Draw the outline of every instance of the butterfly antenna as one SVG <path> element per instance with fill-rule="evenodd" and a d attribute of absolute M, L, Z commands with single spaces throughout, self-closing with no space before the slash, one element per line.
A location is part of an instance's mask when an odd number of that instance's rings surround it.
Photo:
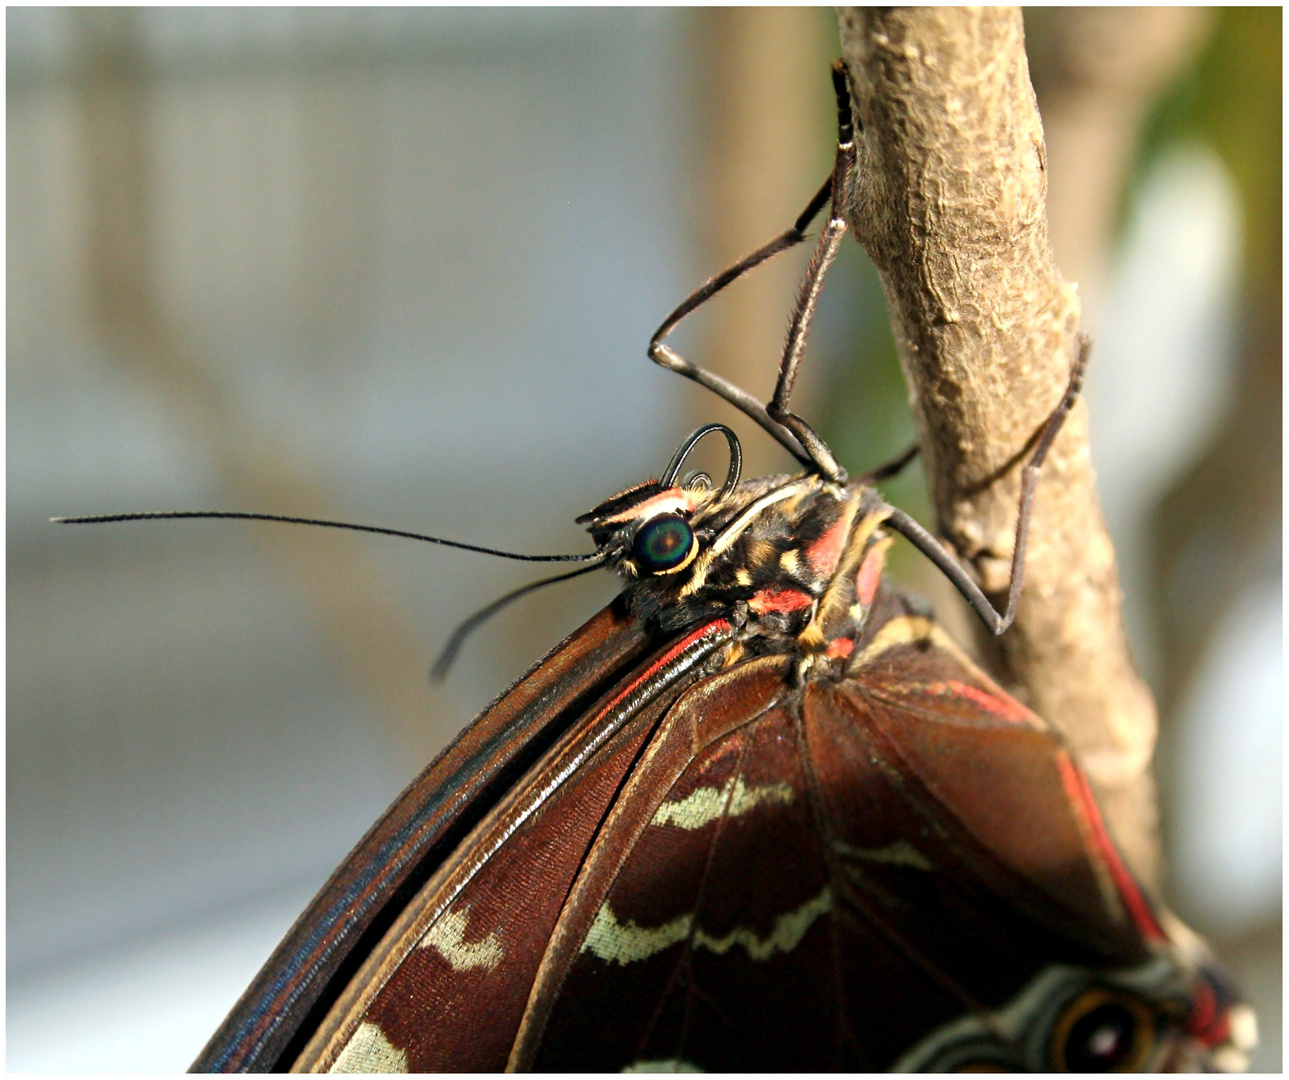
<path fill-rule="evenodd" d="M 604 559 L 596 555 L 597 561 L 590 565 L 524 585 L 500 597 L 459 624 L 453 632 L 431 670 L 431 681 L 438 683 L 445 678 L 468 636 L 480 625 L 512 602 L 529 593 L 548 585 L 567 580 L 599 568 Z"/>
<path fill-rule="evenodd" d="M 513 560 L 535 562 L 593 562 L 599 566 L 600 554 L 535 555 L 511 552 L 407 531 L 334 521 L 280 515 L 240 512 L 156 511 L 91 516 L 55 517 L 49 519 L 52 523 L 67 524 L 100 524 L 133 521 L 168 519 L 228 519 L 270 521 L 349 530 L 411 539 Z"/>

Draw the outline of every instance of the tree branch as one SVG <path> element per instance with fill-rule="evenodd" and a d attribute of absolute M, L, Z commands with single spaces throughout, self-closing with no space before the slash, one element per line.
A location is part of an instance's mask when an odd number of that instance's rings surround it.
<path fill-rule="evenodd" d="M 842 43 L 862 126 L 851 223 L 880 273 L 919 430 L 939 531 L 971 566 L 990 597 L 1004 599 L 1014 538 L 1020 473 L 1027 447 L 1063 391 L 1075 353 L 1081 308 L 1076 286 L 1064 281 L 1053 260 L 1046 222 L 1046 157 L 1042 129 L 1029 76 L 1020 10 L 943 8 L 839 9 Z M 1125 854 L 1147 881 L 1158 881 L 1155 803 L 1149 765 L 1157 730 L 1154 701 L 1134 668 L 1122 622 L 1114 552 L 1099 509 L 1089 451 L 1086 408 L 1078 404 L 1044 466 L 1033 515 L 1024 595 L 1015 624 L 998 642 L 998 667 L 1019 697 L 1066 733 L 1087 769 Z"/>

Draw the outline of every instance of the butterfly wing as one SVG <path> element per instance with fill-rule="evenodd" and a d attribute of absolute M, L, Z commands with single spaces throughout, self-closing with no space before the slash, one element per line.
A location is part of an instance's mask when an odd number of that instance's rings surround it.
<path fill-rule="evenodd" d="M 1221 1042 L 1230 999 L 1180 961 L 1154 912 L 1109 840 L 1085 783 L 1058 736 L 981 674 L 938 628 L 894 597 L 881 596 L 844 680 L 800 680 L 788 655 L 761 656 L 708 675 L 708 658 L 733 635 L 724 620 L 711 621 L 652 651 L 633 635 L 618 642 L 614 684 L 538 669 L 516 687 L 526 703 L 499 702 L 490 726 L 471 728 L 439 774 L 466 783 L 484 740 L 504 735 L 498 716 L 524 718 L 552 694 L 565 705 L 561 731 L 520 779 L 496 771 L 491 797 L 473 794 L 474 828 L 466 811 L 438 830 L 428 874 L 410 878 L 366 933 L 380 938 L 340 968 L 277 1063 L 300 1071 L 495 1071 L 501 1069 L 841 1069 L 1099 1066 L 1093 1051 L 1138 1068 L 1177 1064 L 1206 986 L 1206 1046 Z M 359 873 L 366 839 L 347 872 Z"/>
<path fill-rule="evenodd" d="M 425 883 L 359 969 L 292 1067 L 310 1071 L 495 1071 L 504 1066 L 527 1001 L 536 969 L 571 886 L 619 789 L 665 712 L 685 686 L 701 676 L 703 660 L 732 634 L 729 623 L 719 619 L 698 627 L 648 658 L 591 707 L 496 804 Z"/>
<path fill-rule="evenodd" d="M 510 1062 L 513 1068 L 612 1070 L 828 1070 L 1098 1067 L 1095 1051 L 1121 1066 L 1156 1067 L 1177 1060 L 1196 976 L 1178 964 L 1152 911 L 1069 777 L 1077 774 L 1060 739 L 974 668 L 929 622 L 888 604 L 845 681 L 794 686 L 786 658 L 754 660 L 693 687 L 673 706 L 624 790 L 574 886 L 542 964 Z"/>
<path fill-rule="evenodd" d="M 280 1071 L 292 1062 L 355 969 L 386 932 L 404 905 L 505 791 L 584 712 L 585 707 L 655 646 L 634 617 L 611 604 L 559 645 L 517 681 L 456 738 L 399 797 L 366 834 L 301 915 L 192 1066 L 195 1072 Z"/>

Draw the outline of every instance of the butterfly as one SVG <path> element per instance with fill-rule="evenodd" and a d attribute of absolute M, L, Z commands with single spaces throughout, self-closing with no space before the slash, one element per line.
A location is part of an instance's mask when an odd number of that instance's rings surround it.
<path fill-rule="evenodd" d="M 880 496 L 875 485 L 912 457 L 852 479 L 789 402 L 821 286 L 842 239 L 855 158 L 848 84 L 835 68 L 840 133 L 834 170 L 791 228 L 694 292 L 654 333 L 649 356 L 738 406 L 801 462 L 800 473 L 743 480 L 739 438 L 724 424 L 705 424 L 683 442 L 660 476 L 618 493 L 582 517 L 596 551 L 554 581 L 604 566 L 625 579 L 624 592 L 502 693 L 396 800 L 324 885 L 195 1062 L 194 1071 L 776 1070 L 1079 1071 L 1240 1068 L 1253 1039 L 1253 1017 L 1203 943 L 1149 897 L 1116 849 L 1084 775 L 1057 730 L 1008 695 L 921 608 L 884 583 L 884 555 L 900 534 L 940 566 L 994 633 L 1010 625 L 1021 591 L 1028 523 L 1041 465 L 1079 393 L 1089 346 L 1084 339 L 1065 392 L 1039 433 L 1025 466 L 1008 603 L 1001 613 L 936 538 Z M 681 356 L 664 340 L 685 316 L 757 264 L 796 244 L 825 207 L 830 208 L 799 294 L 774 396 L 766 404 Z M 725 439 L 730 459 L 723 482 L 683 468 L 695 446 L 711 435 Z M 491 604 L 452 637 L 448 662 L 477 621 L 542 581 Z"/>

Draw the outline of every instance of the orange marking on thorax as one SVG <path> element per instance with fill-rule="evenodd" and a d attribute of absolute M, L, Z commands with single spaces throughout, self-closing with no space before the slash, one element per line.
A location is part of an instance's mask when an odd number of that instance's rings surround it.
<path fill-rule="evenodd" d="M 866 608 L 871 605 L 879 586 L 884 566 L 885 553 L 888 546 L 888 542 L 878 541 L 865 557 L 856 576 L 856 599 Z"/>
<path fill-rule="evenodd" d="M 830 658 L 848 658 L 852 653 L 855 647 L 855 642 L 849 638 L 837 638 L 830 642 L 826 651 L 825 655 Z"/>
<path fill-rule="evenodd" d="M 769 612 L 792 612 L 808 607 L 815 601 L 812 596 L 797 590 L 770 587 L 758 591 L 748 602 L 749 608 L 760 615 Z"/>
<path fill-rule="evenodd" d="M 841 557 L 853 515 L 844 514 L 819 537 L 805 548 L 806 558 L 812 568 L 821 579 L 831 575 Z"/>

